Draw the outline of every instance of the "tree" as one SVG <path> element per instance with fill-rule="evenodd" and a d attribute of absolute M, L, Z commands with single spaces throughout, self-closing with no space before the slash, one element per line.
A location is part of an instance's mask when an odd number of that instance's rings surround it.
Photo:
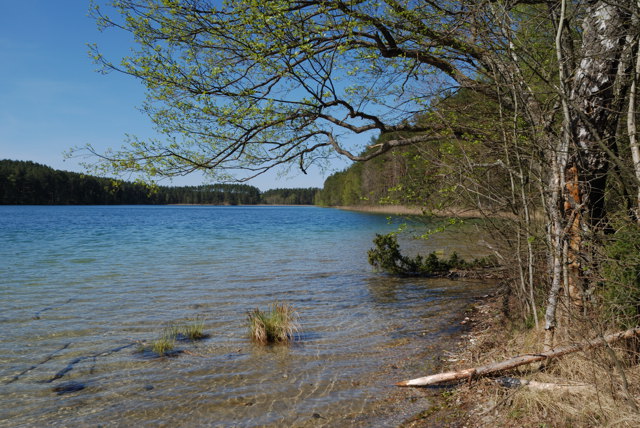
<path fill-rule="evenodd" d="M 465 40 L 466 35 L 452 33 L 451 28 L 460 27 L 463 33 L 468 32 L 475 9 L 452 11 L 430 2 L 410 8 L 401 2 L 339 1 L 313 1 L 227 2 L 221 5 L 211 1 L 131 1 L 112 1 L 122 18 L 113 20 L 96 7 L 95 14 L 102 26 L 124 28 L 135 36 L 138 50 L 118 65 L 108 62 L 97 50 L 94 57 L 108 69 L 116 69 L 142 79 L 148 87 L 148 101 L 145 107 L 159 129 L 167 134 L 168 142 L 134 140 L 124 152 L 105 154 L 117 169 L 141 169 L 151 174 L 181 174 L 196 169 L 212 170 L 216 173 L 241 169 L 257 174 L 277 165 L 295 161 L 303 171 L 312 163 L 334 151 L 355 160 L 371 159 L 393 147 L 432 140 L 452 132 L 444 126 L 421 129 L 402 120 L 426 109 L 432 96 L 456 85 L 487 89 L 480 72 L 487 59 L 485 49 Z M 411 131 L 413 136 L 390 140 L 361 156 L 341 143 L 345 133 L 362 134 L 371 131 L 390 132 Z M 456 1 L 445 6 L 455 8 Z"/>
<path fill-rule="evenodd" d="M 480 205 L 483 197 L 495 196 L 499 187 L 486 187 L 481 175 L 503 178 L 509 191 L 493 200 L 509 205 L 521 219 L 518 231 L 518 249 L 524 248 L 528 257 L 529 298 L 534 305 L 533 248 L 529 245 L 533 226 L 530 197 L 538 193 L 549 225 L 544 237 L 549 254 L 546 265 L 549 281 L 546 322 L 550 342 L 556 322 L 556 308 L 565 283 L 573 306 L 581 310 L 588 290 L 587 273 L 594 263 L 589 249 L 607 221 L 605 198 L 612 163 L 629 166 L 614 152 L 623 124 L 620 113 L 631 87 L 631 71 L 637 59 L 638 4 L 630 0 L 585 1 L 491 0 L 466 1 L 360 0 L 227 1 L 223 3 L 207 0 L 113 0 L 114 16 L 95 6 L 94 15 L 103 28 L 119 28 L 134 34 L 136 50 L 118 64 L 105 59 L 95 47 L 94 58 L 108 70 L 118 70 L 141 79 L 147 87 L 148 100 L 144 107 L 160 131 L 167 135 L 167 142 L 132 139 L 128 147 L 99 155 L 110 169 L 141 171 L 150 175 L 176 175 L 202 169 L 219 178 L 244 172 L 238 179 L 247 179 L 279 165 L 296 165 L 302 170 L 337 153 L 355 161 L 367 161 L 398 147 L 447 142 L 459 144 L 445 158 L 455 162 L 444 165 L 462 177 L 455 191 L 474 196 Z M 470 126 L 469 121 L 446 106 L 448 98 L 463 91 L 494 104 L 494 126 Z M 369 147 L 352 143 L 357 136 L 367 137 L 374 132 L 387 136 Z M 483 161 L 467 148 L 480 140 L 492 155 Z"/>

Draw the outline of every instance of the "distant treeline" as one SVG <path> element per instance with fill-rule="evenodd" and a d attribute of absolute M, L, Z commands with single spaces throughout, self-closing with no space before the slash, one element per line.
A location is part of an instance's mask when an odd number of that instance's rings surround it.
<path fill-rule="evenodd" d="M 281 189 L 279 188 L 268 190 L 262 193 L 262 203 L 272 205 L 313 205 L 316 194 L 321 190 L 317 188 L 288 188 Z"/>
<path fill-rule="evenodd" d="M 54 204 L 66 205 L 79 204 L 99 205 L 116 204 L 205 204 L 228 205 L 283 204 L 313 204 L 315 195 L 318 189 L 275 189 L 261 193 L 259 189 L 253 186 L 241 184 L 220 184 L 172 187 L 168 186 L 157 186 L 151 187 L 141 184 L 58 170 L 43 165 L 28 161 L 0 160 L 0 204 L 35 204 L 39 205 Z"/>

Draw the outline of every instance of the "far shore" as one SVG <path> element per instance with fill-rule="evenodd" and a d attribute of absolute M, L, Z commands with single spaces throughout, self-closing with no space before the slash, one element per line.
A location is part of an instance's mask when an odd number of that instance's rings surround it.
<path fill-rule="evenodd" d="M 327 206 L 304 204 L 237 204 L 233 205 L 229 204 L 208 204 L 204 203 L 196 204 L 179 203 L 175 204 L 166 204 L 172 206 L 213 206 L 228 207 L 232 206 L 241 207 L 310 207 L 333 208 L 348 211 L 404 216 L 425 216 L 465 218 L 469 219 L 474 218 L 492 217 L 507 218 L 514 218 L 514 214 L 509 212 L 485 213 L 477 209 L 468 208 L 452 207 L 445 210 L 429 210 L 422 207 L 402 205 L 355 205 L 333 206 Z"/>
<path fill-rule="evenodd" d="M 305 204 L 218 204 L 196 203 L 191 204 L 189 203 L 177 203 L 175 204 L 165 204 L 171 206 L 207 206 L 230 207 L 251 207 L 255 206 L 266 207 L 313 207 L 317 205 Z"/>
<path fill-rule="evenodd" d="M 427 215 L 439 217 L 474 218 L 480 218 L 489 216 L 494 217 L 509 218 L 514 217 L 512 213 L 503 212 L 499 213 L 483 213 L 477 209 L 461 208 L 455 207 L 445 210 L 428 210 L 421 207 L 398 205 L 351 205 L 347 206 L 335 206 L 334 208 L 351 211 L 397 215 Z"/>

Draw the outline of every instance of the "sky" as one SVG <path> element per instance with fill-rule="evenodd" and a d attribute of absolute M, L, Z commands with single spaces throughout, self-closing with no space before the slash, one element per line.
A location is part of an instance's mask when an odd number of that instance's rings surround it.
<path fill-rule="evenodd" d="M 63 170 L 82 172 L 81 159 L 65 159 L 64 153 L 72 148 L 90 144 L 98 149 L 117 148 L 124 144 L 126 133 L 144 138 L 156 135 L 149 119 L 138 110 L 144 100 L 144 86 L 134 78 L 116 73 L 100 74 L 89 55 L 87 43 L 96 43 L 106 52 L 126 52 L 131 44 L 128 36 L 114 31 L 99 32 L 93 19 L 88 16 L 89 0 L 0 0 L 1 9 L 0 18 L 0 159 L 29 160 Z M 321 187 L 327 175 L 346 166 L 345 161 L 324 172 L 317 169 L 309 170 L 307 176 L 296 170 L 286 176 L 276 172 L 266 174 L 247 183 L 264 190 L 281 187 Z M 204 182 L 200 175 L 192 175 L 161 183 L 168 185 L 196 185 Z"/>

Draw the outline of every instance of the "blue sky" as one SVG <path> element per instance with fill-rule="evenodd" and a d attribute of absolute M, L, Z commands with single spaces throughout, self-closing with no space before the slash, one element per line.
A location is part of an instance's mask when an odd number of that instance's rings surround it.
<path fill-rule="evenodd" d="M 131 43 L 127 36 L 113 31 L 101 33 L 88 15 L 88 1 L 76 0 L 22 0 L 18 1 L 3 1 L 0 22 L 0 159 L 30 160 L 64 170 L 81 171 L 80 160 L 64 158 L 64 152 L 71 148 L 89 143 L 98 148 L 117 147 L 122 146 L 126 133 L 143 137 L 154 135 L 150 120 L 137 110 L 144 99 L 143 86 L 133 78 L 115 73 L 103 75 L 95 71 L 97 67 L 89 57 L 87 43 L 97 43 L 103 51 L 126 52 Z M 283 178 L 274 172 L 248 182 L 263 190 L 276 187 L 321 187 L 326 175 L 317 170 L 311 170 L 308 175 L 294 172 Z M 199 184 L 203 180 L 198 176 L 186 176 L 172 181 L 177 185 Z"/>

